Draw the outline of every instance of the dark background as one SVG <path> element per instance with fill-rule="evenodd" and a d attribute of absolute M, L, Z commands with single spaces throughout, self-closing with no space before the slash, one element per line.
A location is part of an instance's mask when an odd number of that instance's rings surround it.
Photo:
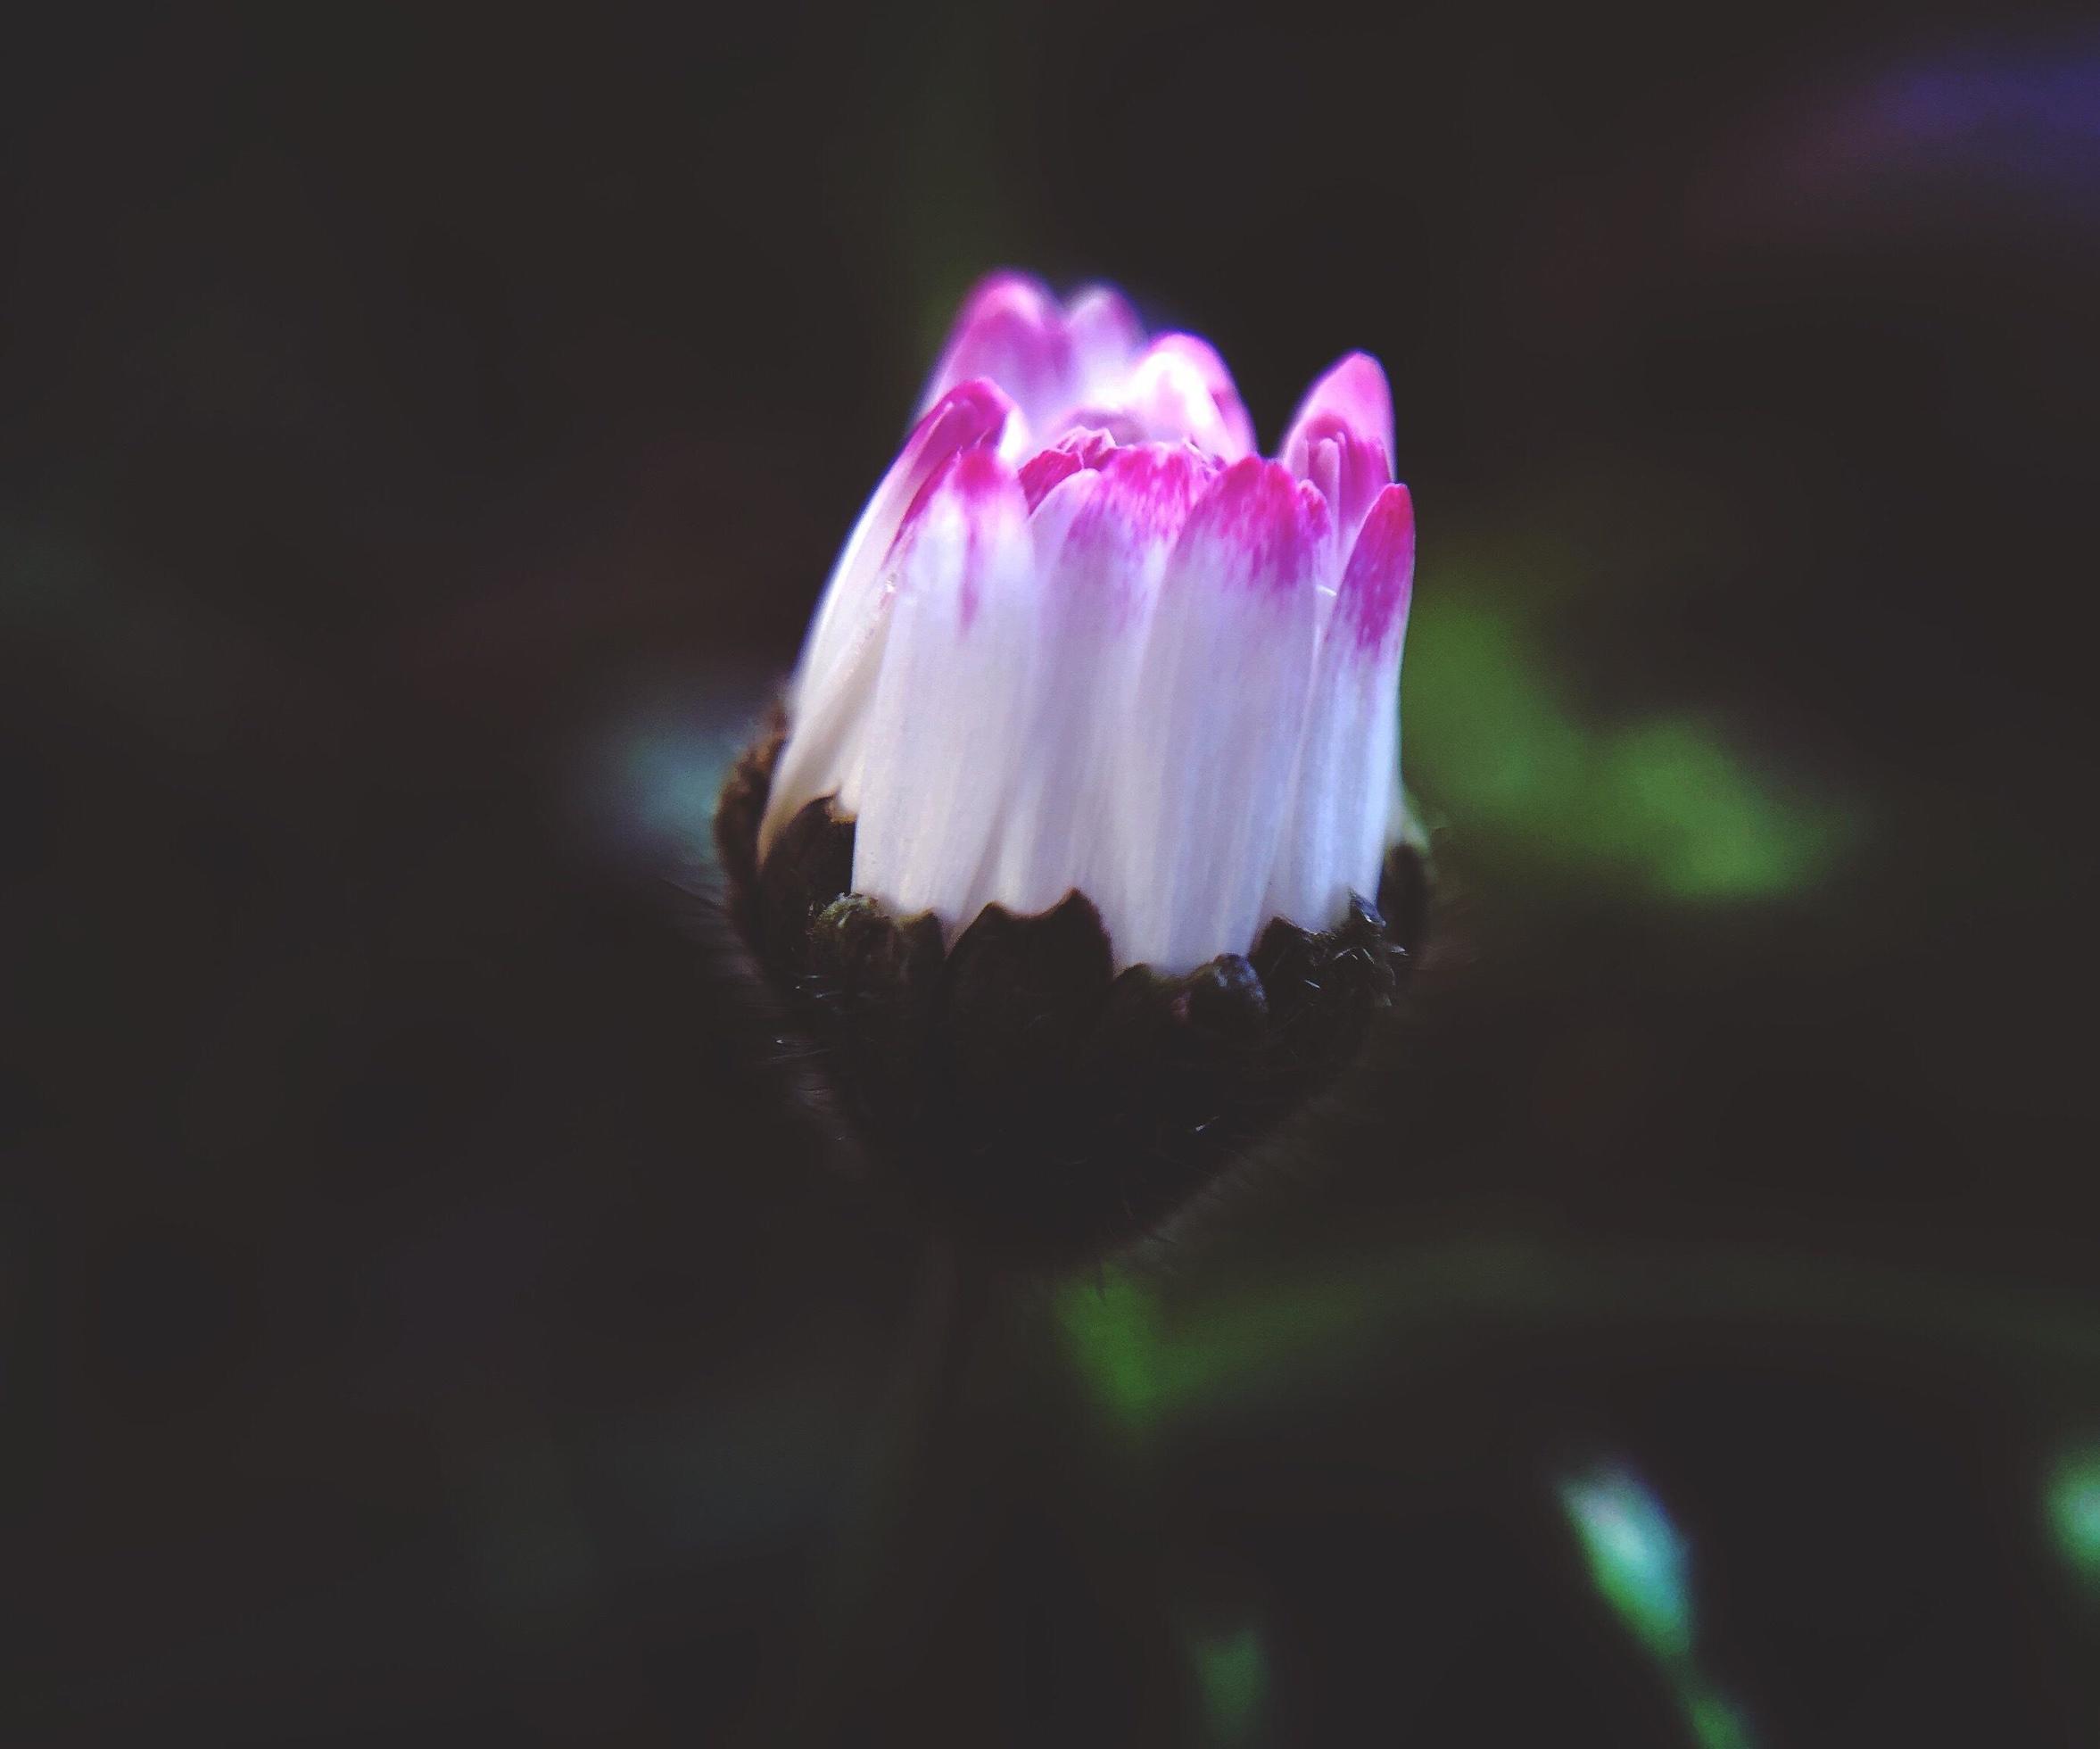
<path fill-rule="evenodd" d="M 2100 468 L 2100 33 L 2026 9 L 1690 8 L 1636 21 L 1456 6 L 1235 14 L 1116 4 L 829 16 L 783 5 L 650 13 L 42 9 L 13 19 L 1 78 L 0 543 L 4 1389 L 10 1743 L 753 1742 L 1062 1744 L 2100 1744 L 2100 1356 L 2091 1177 L 2092 511 Z M 1405 1023 L 1205 1228 L 1093 1278 L 1030 1289 L 980 1353 L 955 1427 L 922 1450 L 907 1435 L 918 1238 L 854 1186 L 717 953 L 681 930 L 652 872 L 701 847 L 720 765 L 792 652 L 833 551 L 892 450 L 953 300 L 1001 262 L 1124 283 L 1153 319 L 1212 336 L 1273 443 L 1303 383 L 1352 345 L 1386 362 L 1423 535 L 1404 705 L 1409 780 L 1437 828 L 1445 948 Z M 1656 1521 L 1592 1570 L 1565 1489 L 1616 1475 L 1678 1527 L 1691 1562 L 1680 1607 Z"/>

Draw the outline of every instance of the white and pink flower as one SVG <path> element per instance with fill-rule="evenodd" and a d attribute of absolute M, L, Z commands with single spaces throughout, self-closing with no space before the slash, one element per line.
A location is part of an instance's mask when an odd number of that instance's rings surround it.
<path fill-rule="evenodd" d="M 1352 892 L 1371 897 L 1403 819 L 1397 779 L 1399 675 L 1415 547 L 1410 493 L 1393 480 L 1391 398 L 1377 362 L 1352 353 L 1313 385 L 1273 460 L 1260 458 L 1245 410 L 1217 352 L 1186 334 L 1148 337 L 1120 294 L 1092 287 L 1062 306 L 1035 280 L 1002 273 L 970 294 L 929 385 L 921 419 L 847 541 L 816 612 L 788 700 L 789 723 L 759 832 L 760 858 L 797 810 L 823 797 L 856 823 L 851 884 L 899 916 L 932 912 L 951 941 L 989 904 L 1028 916 L 1082 891 L 1098 909 L 1118 964 L 1184 973 L 1222 953 L 1247 953 L 1271 916 L 1319 931 L 1342 920 Z"/>

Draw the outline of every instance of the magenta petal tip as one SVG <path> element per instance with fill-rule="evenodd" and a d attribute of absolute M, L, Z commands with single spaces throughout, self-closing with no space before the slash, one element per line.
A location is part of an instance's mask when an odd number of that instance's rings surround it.
<path fill-rule="evenodd" d="M 955 450 L 980 443 L 997 443 L 1016 410 L 1013 401 L 993 381 L 980 376 L 951 385 L 932 400 L 905 440 L 905 450 L 944 455 Z"/>
<path fill-rule="evenodd" d="M 1226 467 L 1192 512 L 1183 539 L 1185 546 L 1202 541 L 1237 558 L 1219 569 L 1221 578 L 1236 577 L 1258 588 L 1293 591 L 1312 575 L 1315 554 L 1325 533 L 1311 515 L 1312 496 L 1301 492 L 1299 480 L 1282 464 L 1249 455 Z"/>
<path fill-rule="evenodd" d="M 1405 484 L 1386 485 L 1374 501 L 1352 551 L 1338 590 L 1336 613 L 1354 629 L 1360 646 L 1380 650 L 1403 630 L 1410 600 L 1417 537 L 1410 494 Z"/>

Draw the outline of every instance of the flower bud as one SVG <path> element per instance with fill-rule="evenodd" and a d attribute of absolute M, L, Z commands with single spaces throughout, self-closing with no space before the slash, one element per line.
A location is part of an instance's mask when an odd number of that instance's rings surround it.
<path fill-rule="evenodd" d="M 1398 788 L 1398 676 L 1414 565 L 1411 500 L 1392 479 L 1391 402 L 1376 361 L 1352 354 L 1313 387 L 1274 461 L 1257 456 L 1244 409 L 1217 352 L 1188 335 L 1147 338 L 1119 294 L 1096 288 L 1062 308 L 1034 281 L 1002 274 L 971 294 L 934 373 L 921 419 L 845 545 L 780 709 L 725 788 L 715 825 L 738 926 L 821 1047 L 861 1138 L 943 1219 L 996 1250 L 1034 1260 L 1080 1256 L 1149 1232 L 1336 1073 L 1394 993 L 1422 921 L 1425 885 Z"/>

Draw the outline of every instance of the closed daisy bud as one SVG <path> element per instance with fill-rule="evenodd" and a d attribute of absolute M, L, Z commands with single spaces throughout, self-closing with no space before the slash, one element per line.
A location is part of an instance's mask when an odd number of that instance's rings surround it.
<path fill-rule="evenodd" d="M 1398 680 L 1415 551 L 1410 498 L 1392 478 L 1393 418 L 1383 371 L 1361 353 L 1342 361 L 1309 394 L 1274 460 L 1263 460 L 1223 361 L 1193 336 L 1147 336 L 1119 294 L 1096 287 L 1062 305 L 1032 279 L 1000 274 L 967 299 L 912 432 L 841 553 L 776 718 L 725 790 L 716 825 L 739 925 L 834 1065 L 839 1099 L 869 1143 L 947 1219 L 998 1249 L 1038 1258 L 1081 1254 L 1151 1231 L 1343 1065 L 1403 973 L 1423 895 L 1398 784 Z"/>

